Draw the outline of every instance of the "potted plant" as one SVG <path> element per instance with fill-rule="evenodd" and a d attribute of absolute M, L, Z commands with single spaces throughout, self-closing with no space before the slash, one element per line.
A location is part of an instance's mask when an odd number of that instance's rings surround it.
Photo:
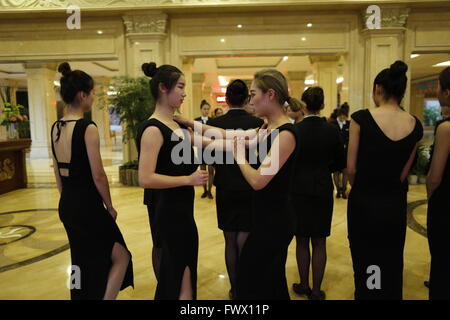
<path fill-rule="evenodd" d="M 21 105 L 12 105 L 7 101 L 3 110 L 1 124 L 2 126 L 6 126 L 7 130 L 7 139 L 19 139 L 19 125 L 23 122 L 28 122 L 28 118 L 26 115 L 22 115 L 22 110 L 25 108 Z"/>
<path fill-rule="evenodd" d="M 134 78 L 128 77 L 114 77 L 111 85 L 112 89 L 110 95 L 105 97 L 106 93 L 100 92 L 98 101 L 106 101 L 108 105 L 112 105 L 112 111 L 120 115 L 120 120 L 124 125 L 123 141 L 128 142 L 135 143 L 138 125 L 142 122 L 148 119 L 153 112 L 155 105 L 149 87 L 149 79 L 145 77 Z M 127 185 L 138 185 L 137 172 L 138 160 L 134 160 L 119 166 L 119 175 L 121 182 Z M 101 109 L 107 105 L 100 105 Z"/>
<path fill-rule="evenodd" d="M 424 184 L 426 181 L 426 176 L 428 171 L 430 158 L 430 150 L 428 146 L 422 145 L 418 147 L 417 152 L 416 168 L 418 176 L 419 183 Z"/>

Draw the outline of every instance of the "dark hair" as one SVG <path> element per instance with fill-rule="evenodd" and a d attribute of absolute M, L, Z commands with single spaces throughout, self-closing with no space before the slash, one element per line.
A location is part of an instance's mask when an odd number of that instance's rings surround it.
<path fill-rule="evenodd" d="M 60 94 L 62 98 L 65 103 L 70 104 L 74 102 L 78 92 L 84 92 L 89 95 L 91 91 L 94 87 L 94 82 L 92 77 L 86 73 L 80 70 L 72 70 L 68 62 L 64 62 L 59 65 L 58 70 L 62 75 L 60 82 L 61 85 L 60 90 Z"/>
<path fill-rule="evenodd" d="M 439 80 L 440 86 L 442 90 L 450 90 L 450 67 L 448 67 L 443 70 L 443 72 L 442 70 L 439 76 Z"/>
<path fill-rule="evenodd" d="M 228 87 L 227 85 L 226 96 L 227 100 L 232 106 L 241 107 L 246 103 L 249 95 L 248 88 L 245 82 L 239 79 L 236 79 L 229 83 Z"/>
<path fill-rule="evenodd" d="M 341 107 L 338 109 L 337 110 L 336 116 L 338 117 L 342 115 L 346 116 L 347 118 L 348 116 L 348 111 L 344 109 Z"/>
<path fill-rule="evenodd" d="M 345 111 L 345 115 L 348 116 L 349 114 L 350 108 L 347 102 L 344 102 L 340 107 L 339 109 L 343 111 L 344 113 Z"/>
<path fill-rule="evenodd" d="M 388 68 L 382 70 L 376 77 L 374 81 L 373 90 L 375 90 L 375 85 L 379 85 L 384 89 L 383 98 L 386 100 L 394 98 L 399 105 L 404 96 L 406 88 L 407 83 L 407 79 L 406 74 L 408 67 L 403 61 L 397 60 Z"/>
<path fill-rule="evenodd" d="M 170 91 L 174 88 L 180 77 L 183 73 L 179 69 L 174 66 L 170 65 L 162 65 L 159 67 L 157 67 L 155 62 L 151 62 L 149 63 L 144 63 L 141 68 L 145 75 L 152 78 L 149 83 L 150 90 L 155 100 L 158 100 L 159 96 L 159 84 L 162 83 L 164 87 Z"/>
<path fill-rule="evenodd" d="M 206 105 L 210 106 L 211 108 L 211 105 L 204 99 L 203 99 L 200 104 L 200 108 L 201 110 L 203 106 Z"/>
<path fill-rule="evenodd" d="M 302 95 L 301 100 L 306 103 L 306 107 L 309 111 L 316 112 L 320 110 L 324 102 L 324 95 L 323 90 L 321 87 L 315 86 L 317 87 L 311 87 L 304 91 Z"/>

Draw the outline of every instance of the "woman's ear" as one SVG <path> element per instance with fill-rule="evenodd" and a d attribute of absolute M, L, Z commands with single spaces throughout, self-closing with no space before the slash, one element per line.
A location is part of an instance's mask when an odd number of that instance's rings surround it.
<path fill-rule="evenodd" d="M 159 88 L 160 92 L 165 93 L 167 93 L 167 89 L 164 85 L 163 83 L 159 83 Z"/>
<path fill-rule="evenodd" d="M 269 100 L 274 101 L 272 100 L 276 99 L 276 95 L 274 90 L 270 88 L 270 90 L 269 88 L 267 92 L 269 99 Z"/>

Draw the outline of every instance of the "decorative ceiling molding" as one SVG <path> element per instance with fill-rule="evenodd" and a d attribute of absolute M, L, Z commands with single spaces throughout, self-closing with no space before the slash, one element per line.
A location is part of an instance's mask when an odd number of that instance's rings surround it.
<path fill-rule="evenodd" d="M 124 22 L 126 34 L 141 34 L 145 33 L 150 34 L 165 34 L 167 22 L 167 14 L 161 13 L 155 14 L 131 15 L 125 15 L 122 17 Z"/>
<path fill-rule="evenodd" d="M 381 29 L 386 28 L 405 28 L 408 17 L 410 12 L 410 8 L 401 7 L 381 7 Z M 373 14 L 368 13 L 364 10 L 362 13 L 364 23 L 368 18 Z"/>

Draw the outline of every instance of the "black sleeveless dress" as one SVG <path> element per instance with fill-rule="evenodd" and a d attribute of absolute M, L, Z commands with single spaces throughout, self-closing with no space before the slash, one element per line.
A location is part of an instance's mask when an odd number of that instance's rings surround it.
<path fill-rule="evenodd" d="M 54 123 L 51 130 L 52 134 L 52 150 L 59 169 L 69 169 L 68 177 L 60 175 L 62 186 L 62 191 L 59 203 L 59 216 L 65 228 L 69 240 L 72 266 L 78 266 L 80 271 L 80 288 L 74 287 L 71 291 L 71 300 L 88 299 L 103 299 L 106 289 L 109 272 L 112 265 L 111 256 L 113 247 L 116 242 L 122 245 L 130 254 L 130 261 L 120 290 L 133 285 L 133 269 L 131 254 L 128 250 L 122 235 L 116 223 L 104 206 L 103 201 L 97 189 L 93 180 L 84 137 L 87 126 L 95 123 L 84 119 L 76 120 L 72 136 L 71 151 L 71 163 L 58 162 L 54 148 L 53 133 L 55 127 L 59 132 L 66 123 L 71 121 L 58 121 Z"/>
<path fill-rule="evenodd" d="M 285 267 L 289 245 L 295 232 L 296 220 L 289 196 L 290 192 L 290 177 L 293 165 L 294 151 L 292 154 L 265 188 L 254 192 L 253 203 L 253 225 L 249 236 L 242 250 L 238 268 L 237 291 L 237 300 L 254 300 L 258 299 L 269 300 L 282 299 L 286 300 L 290 299 L 285 273 Z M 272 131 L 262 143 L 267 143 L 267 153 L 271 147 L 271 143 L 277 134 Z M 293 124 L 284 124 L 278 128 L 278 133 L 288 129 L 295 135 Z"/>
<path fill-rule="evenodd" d="M 447 276 L 450 269 L 450 255 L 449 251 L 450 237 L 450 203 L 449 199 L 450 191 L 450 156 L 448 156 L 441 183 L 437 189 L 433 193 L 428 202 L 427 225 L 427 231 L 431 257 L 430 284 L 429 298 L 432 300 L 450 300 L 450 278 Z M 450 121 L 449 117 L 444 121 Z"/>
<path fill-rule="evenodd" d="M 146 195 L 146 202 L 150 203 L 154 215 L 151 219 L 152 233 L 156 236 L 158 243 L 162 249 L 159 279 L 156 290 L 155 299 L 160 300 L 178 300 L 183 276 L 186 267 L 190 268 L 194 300 L 196 297 L 197 269 L 198 249 L 198 236 L 196 224 L 194 218 L 194 201 L 195 193 L 193 185 L 173 188 L 163 189 L 151 189 Z M 195 160 L 195 153 L 188 138 L 181 139 L 167 126 L 156 118 L 152 118 L 143 122 L 136 137 L 139 144 L 145 129 L 151 126 L 155 126 L 161 131 L 164 141 L 158 156 L 155 173 L 172 176 L 186 176 L 196 172 L 198 165 Z M 186 129 L 186 127 L 180 124 L 181 128 Z M 180 161 L 181 157 L 185 161 Z"/>
<path fill-rule="evenodd" d="M 415 146 L 421 139 L 423 135 L 423 128 L 417 117 L 415 127 L 409 135 L 398 141 L 394 141 L 388 138 L 374 120 L 369 110 L 365 109 L 356 112 L 351 115 L 352 119 L 360 125 L 360 138 L 355 179 L 349 196 L 347 218 L 349 240 L 354 272 L 355 290 L 355 299 L 402 299 L 403 273 L 403 253 L 406 233 L 407 211 L 407 191 L 406 184 L 400 180 L 402 171 L 410 156 Z"/>

